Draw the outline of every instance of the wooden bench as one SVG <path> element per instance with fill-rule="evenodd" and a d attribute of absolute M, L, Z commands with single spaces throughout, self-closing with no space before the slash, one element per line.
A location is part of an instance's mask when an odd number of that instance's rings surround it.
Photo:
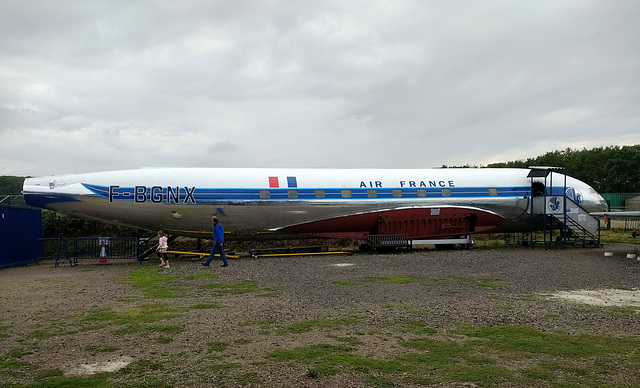
<path fill-rule="evenodd" d="M 372 248 L 405 248 L 409 251 L 412 247 L 412 243 L 407 234 L 370 234 L 367 241 L 368 245 Z"/>

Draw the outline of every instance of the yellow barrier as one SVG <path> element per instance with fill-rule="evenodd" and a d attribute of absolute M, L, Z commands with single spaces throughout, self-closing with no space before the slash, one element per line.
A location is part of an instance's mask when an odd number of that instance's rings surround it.
<path fill-rule="evenodd" d="M 335 251 L 337 252 L 322 252 L 300 253 L 293 253 L 271 254 L 265 254 L 253 255 L 252 258 L 269 257 L 295 256 L 325 255 L 331 255 L 348 254 L 352 254 L 349 252 Z M 197 256 L 201 259 L 209 256 L 209 253 L 201 252 L 170 251 L 166 252 L 177 255 L 188 255 Z M 238 259 L 240 255 L 226 255 L 227 258 Z M 214 256 L 219 258 L 219 253 Z"/>
<path fill-rule="evenodd" d="M 253 258 L 267 257 L 271 257 L 294 256 L 299 256 L 322 255 L 329 255 L 348 254 L 352 254 L 349 252 L 335 251 L 337 252 L 319 252 L 303 253 L 286 253 L 276 254 L 278 253 L 270 254 L 261 254 L 253 255 Z"/>
<path fill-rule="evenodd" d="M 200 259 L 204 258 L 209 256 L 209 253 L 201 252 L 195 252 L 175 251 L 167 251 L 167 253 L 169 253 L 177 255 L 190 255 L 199 256 Z M 226 255 L 227 258 L 237 259 L 240 256 L 236 255 Z M 216 253 L 215 257 L 220 257 L 220 255 Z"/>

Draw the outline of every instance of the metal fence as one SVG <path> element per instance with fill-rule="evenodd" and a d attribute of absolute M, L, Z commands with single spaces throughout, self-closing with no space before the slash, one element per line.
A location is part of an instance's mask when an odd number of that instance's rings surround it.
<path fill-rule="evenodd" d="M 141 262 L 140 253 L 140 246 L 138 237 L 82 237 L 76 239 L 74 243 L 74 250 L 73 257 L 76 264 L 78 259 L 135 259 Z M 102 249 L 104 245 L 104 253 Z"/>
<path fill-rule="evenodd" d="M 74 264 L 73 260 L 70 257 L 68 247 L 68 242 L 66 238 L 61 236 L 57 238 L 42 238 L 38 240 L 42 242 L 42 248 L 43 256 L 39 259 L 51 259 L 55 260 L 55 266 L 65 263 L 69 263 L 72 267 Z"/>
<path fill-rule="evenodd" d="M 23 207 L 27 206 L 22 195 L 0 195 L 0 205 L 5 206 L 19 206 Z"/>
<path fill-rule="evenodd" d="M 635 230 L 640 229 L 640 219 L 625 219 L 625 224 L 624 229 L 625 231 L 630 230 Z"/>

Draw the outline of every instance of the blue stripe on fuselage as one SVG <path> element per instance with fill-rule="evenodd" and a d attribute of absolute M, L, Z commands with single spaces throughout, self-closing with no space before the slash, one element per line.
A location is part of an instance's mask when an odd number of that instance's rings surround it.
<path fill-rule="evenodd" d="M 267 200 L 289 200 L 293 201 L 306 200 L 339 199 L 368 199 L 445 198 L 522 197 L 532 195 L 530 186 L 508 187 L 497 187 L 497 195 L 490 195 L 487 187 L 408 188 L 265 188 L 261 189 L 247 188 L 202 188 L 173 186 L 169 187 L 155 186 L 136 186 L 132 187 L 106 186 L 83 184 L 91 192 L 110 201 L 125 201 L 167 203 L 189 203 L 228 200 L 249 200 L 254 201 Z M 564 188 L 554 188 L 553 192 L 558 192 L 562 194 Z M 350 197 L 342 197 L 345 190 L 350 191 Z M 316 196 L 318 191 L 324 192 L 324 196 Z"/>

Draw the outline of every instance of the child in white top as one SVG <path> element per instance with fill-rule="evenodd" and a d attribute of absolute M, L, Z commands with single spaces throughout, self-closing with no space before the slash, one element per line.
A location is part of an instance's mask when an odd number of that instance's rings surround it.
<path fill-rule="evenodd" d="M 158 246 L 156 250 L 156 255 L 160 258 L 161 262 L 159 266 L 166 268 L 170 268 L 169 263 L 167 256 L 167 251 L 168 247 L 167 238 L 161 229 L 158 233 L 159 240 L 158 241 Z"/>

